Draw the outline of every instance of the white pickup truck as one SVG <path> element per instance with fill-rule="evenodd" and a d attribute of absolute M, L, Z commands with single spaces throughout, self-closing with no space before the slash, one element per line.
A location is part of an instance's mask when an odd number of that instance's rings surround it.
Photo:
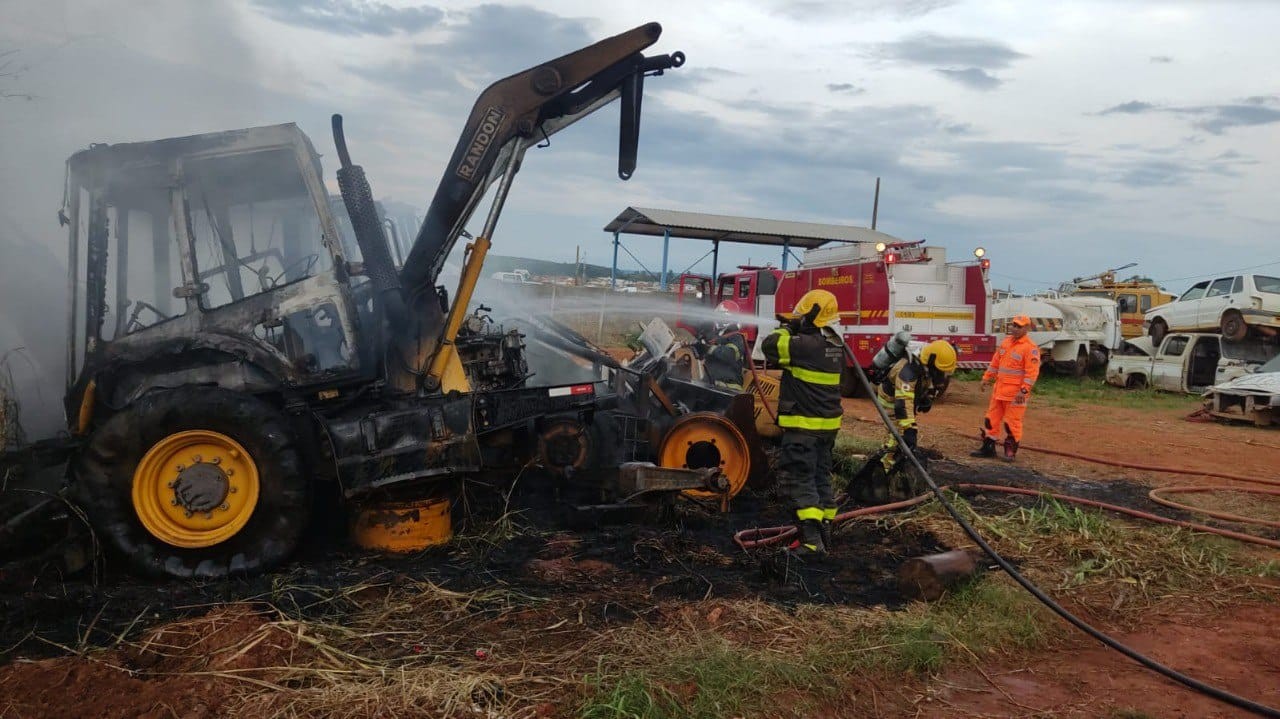
<path fill-rule="evenodd" d="M 1117 386 L 1132 388 L 1150 387 L 1173 392 L 1199 393 L 1211 386 L 1248 374 L 1275 355 L 1277 349 L 1274 344 L 1222 342 L 1219 335 L 1203 333 L 1173 333 L 1164 337 L 1159 347 L 1154 347 L 1149 336 L 1135 338 L 1125 341 L 1120 351 L 1112 354 L 1106 368 L 1106 382 Z"/>

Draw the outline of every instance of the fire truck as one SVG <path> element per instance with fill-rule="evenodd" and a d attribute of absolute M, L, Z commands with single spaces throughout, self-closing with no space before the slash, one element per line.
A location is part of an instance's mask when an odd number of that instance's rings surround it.
<path fill-rule="evenodd" d="M 991 334 L 991 293 L 988 277 L 990 262 L 982 248 L 974 249 L 973 258 L 949 263 L 944 247 L 928 245 L 922 240 L 885 243 L 850 243 L 806 250 L 799 269 L 785 270 L 769 266 L 740 266 L 737 272 L 721 274 L 714 283 L 707 275 L 683 275 L 677 287 L 677 301 L 682 309 L 680 326 L 697 335 L 700 329 L 685 306 L 707 309 L 729 299 L 737 303 L 742 313 L 761 318 L 759 325 L 744 325 L 743 332 L 753 345 L 758 333 L 775 325 L 774 315 L 788 316 L 801 297 L 810 289 L 825 289 L 836 295 L 841 309 L 838 329 L 862 367 L 868 368 L 876 351 L 897 331 L 908 330 L 920 344 L 943 338 L 956 346 L 960 368 L 985 369 L 998 346 L 998 338 Z M 841 389 L 846 396 L 854 396 L 858 384 L 851 367 L 845 371 Z"/>

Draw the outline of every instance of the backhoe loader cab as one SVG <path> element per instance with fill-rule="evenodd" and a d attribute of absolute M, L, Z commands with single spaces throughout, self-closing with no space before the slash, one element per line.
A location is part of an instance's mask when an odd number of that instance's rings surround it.
<path fill-rule="evenodd" d="M 595 506 L 629 507 L 696 489 L 723 501 L 746 480 L 746 439 L 722 414 L 733 396 L 707 387 L 671 385 L 661 357 L 639 369 L 625 367 L 544 317 L 545 342 L 613 372 L 605 382 L 530 387 L 523 333 L 492 323 L 471 297 L 506 197 L 527 149 L 621 98 L 618 175 L 626 180 L 635 169 L 643 79 L 683 64 L 683 54 L 644 56 L 662 30 L 652 22 L 494 82 L 478 97 L 415 238 L 379 207 L 362 169 L 351 162 L 340 116 L 333 116 L 340 201 L 327 193 L 315 147 L 294 124 L 138 143 L 94 146 L 69 158 L 62 221 L 69 235 L 70 292 L 67 412 L 72 441 L 0 457 L 0 465 L 58 456 L 68 461 L 69 497 L 82 508 L 102 543 L 141 572 L 178 577 L 215 577 L 264 570 L 283 560 L 300 541 L 315 495 L 322 492 L 352 502 L 359 536 L 376 545 L 387 505 L 427 501 L 433 509 L 408 515 L 435 518 L 420 536 L 449 536 L 439 497 L 462 478 L 509 478 L 532 466 Z M 451 292 L 437 284 L 446 257 L 464 236 L 468 240 L 459 283 Z M 468 221 L 489 189 L 493 201 L 477 235 L 467 232 Z M 700 459 L 689 454 L 702 446 L 735 447 Z M 737 422 L 752 433 L 750 400 Z"/>
<path fill-rule="evenodd" d="M 322 181 L 319 159 L 308 137 L 291 124 L 140 143 L 94 146 L 69 158 L 63 221 L 69 233 L 71 311 L 68 354 L 68 408 L 74 430 L 87 401 L 122 408 L 153 389 L 190 384 L 214 384 L 227 389 L 259 393 L 334 381 L 364 369 L 341 241 Z M 84 398 L 91 382 L 94 398 Z"/>

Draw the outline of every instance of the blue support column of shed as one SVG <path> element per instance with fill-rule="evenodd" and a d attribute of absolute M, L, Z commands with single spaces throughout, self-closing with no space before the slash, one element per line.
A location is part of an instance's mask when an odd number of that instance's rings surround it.
<path fill-rule="evenodd" d="M 610 288 L 612 289 L 616 288 L 616 279 L 618 252 L 620 240 L 619 237 L 621 230 L 614 231 L 613 254 L 610 277 Z"/>
<path fill-rule="evenodd" d="M 790 253 L 790 237 L 783 237 L 783 247 L 781 261 L 781 270 L 786 271 L 788 267 L 788 256 Z"/>
<path fill-rule="evenodd" d="M 662 265 L 660 283 L 660 290 L 665 293 L 668 288 L 667 282 L 668 268 L 668 255 L 670 235 L 670 228 L 665 228 L 663 236 L 663 246 Z"/>

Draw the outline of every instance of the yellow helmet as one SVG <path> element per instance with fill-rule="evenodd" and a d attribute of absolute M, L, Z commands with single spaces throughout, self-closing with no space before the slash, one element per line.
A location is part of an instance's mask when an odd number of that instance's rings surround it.
<path fill-rule="evenodd" d="M 924 347 L 920 354 L 921 363 L 928 367 L 931 363 L 934 368 L 947 375 L 953 373 L 957 367 L 957 354 L 955 349 L 948 341 L 939 339 L 931 342 Z"/>
<path fill-rule="evenodd" d="M 819 289 L 810 291 L 803 295 L 797 304 L 794 311 L 797 316 L 806 316 L 815 304 L 819 308 L 813 320 L 814 325 L 821 328 L 829 325 L 838 317 L 839 311 L 837 299 L 831 292 Z"/>

